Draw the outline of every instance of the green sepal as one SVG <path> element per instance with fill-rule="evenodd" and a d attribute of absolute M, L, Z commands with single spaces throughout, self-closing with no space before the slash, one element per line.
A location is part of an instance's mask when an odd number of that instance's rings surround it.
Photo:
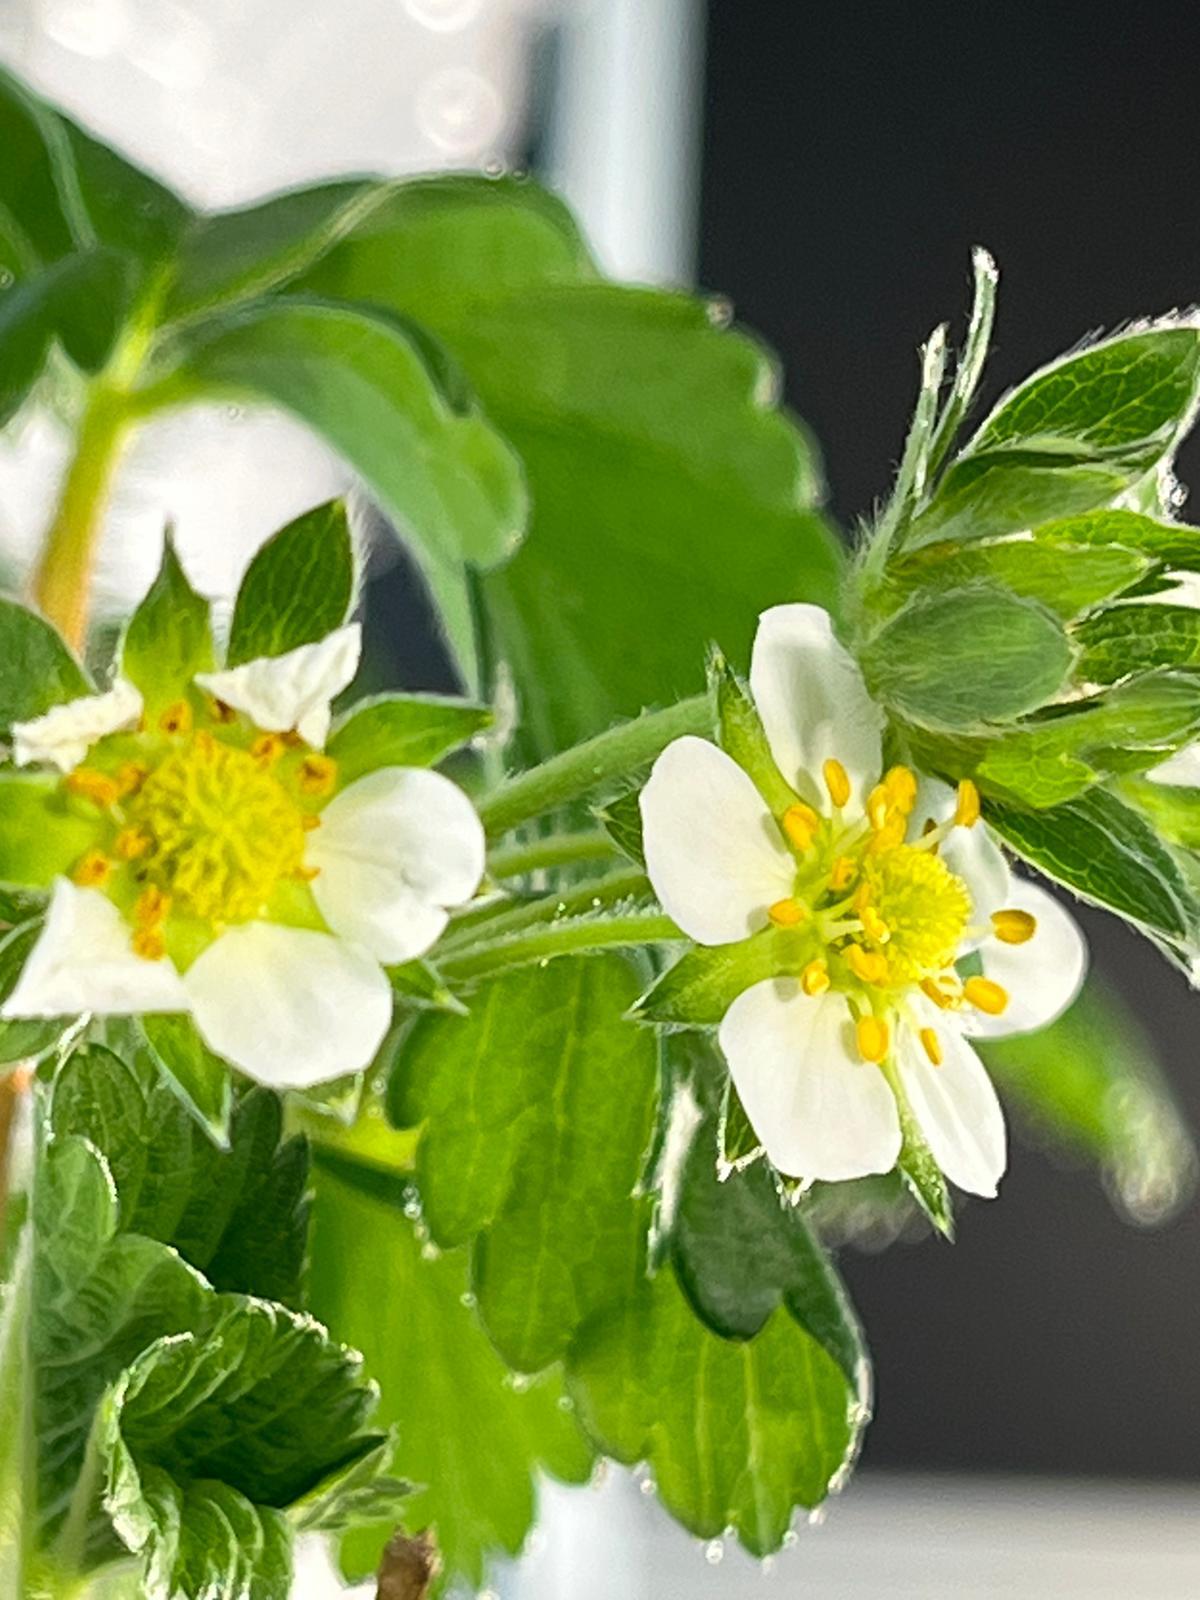
<path fill-rule="evenodd" d="M 936 1231 L 952 1242 L 955 1234 L 953 1206 L 947 1182 L 928 1144 L 908 1101 L 899 1073 L 892 1062 L 884 1062 L 883 1070 L 896 1100 L 899 1115 L 902 1141 L 897 1167 L 905 1186 Z"/>
<path fill-rule="evenodd" d="M 432 962 L 424 959 L 417 959 L 386 969 L 394 993 L 401 1004 L 420 1010 L 435 1010 L 465 1016 L 468 1008 L 446 983 Z"/>
<path fill-rule="evenodd" d="M 764 1146 L 750 1121 L 732 1078 L 728 1077 L 722 1094 L 717 1124 L 717 1143 L 719 1170 L 724 1172 L 741 1170 L 762 1159 L 765 1154 Z"/>
<path fill-rule="evenodd" d="M 41 774 L 0 771 L 0 880 L 10 885 L 44 888 L 71 869 L 100 836 L 95 812 L 84 802 L 75 802 L 64 792 L 60 779 Z"/>
<path fill-rule="evenodd" d="M 1152 606 L 1130 603 L 1110 607 L 1085 620 L 1075 633 L 1081 648 L 1078 675 L 1085 682 L 1107 684 L 1133 674 L 1164 666 L 1194 667 L 1200 664 L 1200 610 L 1163 601 Z"/>
<path fill-rule="evenodd" d="M 205 1045 L 191 1017 L 182 1013 L 155 1013 L 140 1018 L 140 1027 L 153 1058 L 183 1105 L 218 1146 L 227 1147 L 233 1103 L 233 1080 L 230 1065 Z"/>
<path fill-rule="evenodd" d="M 14 722 L 34 719 L 60 703 L 83 697 L 94 691 L 89 677 L 48 622 L 16 601 L 0 598 L 0 735 L 6 735 Z"/>
<path fill-rule="evenodd" d="M 270 538 L 256 554 L 245 573 L 235 603 L 227 651 L 227 665 L 231 667 L 259 658 L 280 656 L 296 648 L 319 641 L 345 622 L 356 595 L 356 565 L 353 545 L 343 502 L 335 500 L 300 515 Z"/>
<path fill-rule="evenodd" d="M 436 695 L 388 695 L 360 702 L 336 726 L 325 749 L 338 764 L 339 785 L 346 786 L 367 773 L 386 766 L 430 767 L 492 725 L 495 713 L 487 706 Z"/>
<path fill-rule="evenodd" d="M 606 800 L 591 812 L 621 854 L 638 866 L 645 868 L 645 857 L 640 795 L 648 775 L 648 770 L 637 783 Z"/>
<path fill-rule="evenodd" d="M 1157 566 L 1152 555 L 1113 544 L 1102 545 L 1043 539 L 1041 529 L 1032 537 L 966 545 L 931 545 L 888 568 L 888 582 L 882 600 L 889 610 L 899 606 L 914 590 L 925 593 L 983 583 L 1003 588 L 1020 597 L 1038 601 L 1067 622 L 1133 587 Z"/>
<path fill-rule="evenodd" d="M 781 774 L 772 754 L 760 717 L 747 689 L 718 651 L 712 651 L 709 660 L 710 687 L 715 696 L 721 746 L 751 778 L 770 810 L 778 817 L 797 801 L 798 796 Z"/>
<path fill-rule="evenodd" d="M 778 976 L 795 976 L 815 953 L 811 932 L 802 927 L 796 928 L 769 927 L 735 944 L 691 947 L 650 986 L 630 1011 L 635 1020 L 673 1027 L 688 1028 L 717 1026 L 736 997 L 754 984 Z"/>
<path fill-rule="evenodd" d="M 158 574 L 127 625 L 120 647 L 119 673 L 140 689 L 149 718 L 155 719 L 158 712 L 184 696 L 196 674 L 212 670 L 214 659 L 210 604 L 191 585 L 180 562 L 170 528 L 165 535 L 161 565 Z"/>

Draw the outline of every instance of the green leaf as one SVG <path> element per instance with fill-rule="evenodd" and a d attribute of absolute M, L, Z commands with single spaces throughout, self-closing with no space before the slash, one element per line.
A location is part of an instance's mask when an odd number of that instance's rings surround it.
<path fill-rule="evenodd" d="M 1189 888 L 1175 859 L 1142 817 L 1105 789 L 1095 787 L 1069 803 L 1038 812 L 990 802 L 986 818 L 1018 855 L 1053 880 L 1172 943 L 1185 944 L 1193 937 L 1197 914 Z"/>
<path fill-rule="evenodd" d="M 299 516 L 267 541 L 252 560 L 239 589 L 230 630 L 227 658 L 230 667 L 261 657 L 279 656 L 299 646 L 319 641 L 345 622 L 355 596 L 355 557 L 343 502 L 333 501 Z"/>
<path fill-rule="evenodd" d="M 35 1504 L 34 1481 L 36 1466 L 32 1388 L 29 1381 L 29 1347 L 32 1292 L 32 1229 L 27 1225 L 22 1229 L 9 1282 L 0 1285 L 0 1600 L 24 1600 Z"/>
<path fill-rule="evenodd" d="M 46 775 L 0 771 L 0 880 L 10 884 L 47 888 L 57 876 L 66 874 L 98 837 L 95 819 L 76 813 L 57 779 Z"/>
<path fill-rule="evenodd" d="M 430 695 L 383 695 L 359 704 L 336 727 L 327 744 L 327 753 L 338 762 L 339 779 L 344 785 L 382 766 L 429 766 L 468 743 L 494 720 L 491 708 L 464 701 Z"/>
<path fill-rule="evenodd" d="M 217 1144 L 227 1146 L 232 1105 L 232 1075 L 228 1064 L 206 1047 L 189 1015 L 159 1013 L 142 1016 L 140 1024 L 151 1053 L 164 1074 L 167 1084 L 175 1091 L 182 1103 Z"/>
<path fill-rule="evenodd" d="M 0 1021 L 0 1063 L 6 1064 L 35 1059 L 51 1049 L 60 1039 L 68 1024 L 67 1019 Z M 15 927 L 0 938 L 0 1004 L 12 993 L 28 957 L 42 930 L 41 920 L 34 920 Z"/>
<path fill-rule="evenodd" d="M 400 1440 L 394 1465 L 419 1486 L 401 1512 L 410 1532 L 435 1525 L 448 1576 L 479 1587 L 493 1554 L 519 1552 L 535 1519 L 534 1476 L 540 1468 L 570 1482 L 587 1478 L 593 1455 L 569 1410 L 561 1406 L 561 1383 L 551 1374 L 527 1387 L 516 1388 L 473 1313 L 465 1251 L 425 1255 L 402 1208 L 403 1187 L 380 1176 L 374 1183 L 348 1183 L 343 1173 L 357 1164 L 345 1161 L 336 1171 L 323 1161 L 317 1167 L 312 1276 L 314 1309 L 342 1337 L 361 1349 L 383 1392 L 378 1420 L 395 1426 Z M 353 1533 L 343 1545 L 343 1563 L 357 1575 L 373 1570 L 394 1523 Z"/>
<path fill-rule="evenodd" d="M 1149 778 L 1133 775 L 1118 780 L 1113 786 L 1119 798 L 1144 816 L 1167 843 L 1193 851 L 1200 851 L 1200 788 L 1171 784 L 1163 784 Z"/>
<path fill-rule="evenodd" d="M 262 395 L 291 410 L 322 433 L 349 461 L 408 539 L 442 610 L 448 634 L 471 680 L 474 669 L 474 632 L 463 574 L 464 562 L 487 565 L 510 555 L 524 528 L 528 505 L 519 466 L 508 445 L 476 411 L 456 412 L 436 386 L 410 334 L 385 314 L 318 302 L 266 300 L 197 327 L 178 345 L 175 383 L 181 395 L 209 390 Z"/>
<path fill-rule="evenodd" d="M 848 1384 L 865 1399 L 870 1382 L 862 1336 L 844 1289 L 799 1208 L 789 1202 L 766 1162 L 721 1177 L 716 1122 L 710 1115 L 701 1122 L 685 1159 L 676 1210 L 671 1222 L 671 1256 L 681 1285 L 700 1319 L 723 1339 L 753 1340 L 781 1305 L 839 1366 Z"/>
<path fill-rule="evenodd" d="M 481 1316 L 500 1353 L 516 1370 L 535 1372 L 563 1356 L 577 1327 L 627 1279 L 637 1254 L 642 1222 L 631 1198 L 639 1180 L 652 1126 L 657 1054 L 653 1038 L 620 1020 L 637 992 L 637 976 L 621 956 L 573 959 L 501 978 L 477 994 L 468 1018 L 427 1015 L 419 1019 L 394 1069 L 389 1100 L 391 1118 L 399 1127 L 423 1125 L 415 1178 L 433 1241 L 448 1247 L 474 1239 L 472 1276 Z"/>
<path fill-rule="evenodd" d="M 55 260 L 70 251 L 76 239 L 64 203 L 63 182 L 69 180 L 72 165 L 68 143 L 60 120 L 8 73 L 0 70 L 0 147 L 5 151 L 0 173 L 0 201 L 45 263 Z"/>
<path fill-rule="evenodd" d="M 1165 322 L 1158 326 L 1115 336 L 1060 359 L 1030 377 L 1002 401 L 982 425 L 971 444 L 971 449 L 1021 445 L 1034 448 L 1079 450 L 1080 455 L 1120 450 L 1139 474 L 1168 456 L 1193 412 L 1200 375 L 1200 334 L 1195 327 Z"/>
<path fill-rule="evenodd" d="M 648 1462 L 662 1503 L 684 1526 L 701 1537 L 716 1537 L 731 1527 L 751 1553 L 762 1556 L 780 1548 L 798 1506 L 815 1507 L 847 1473 L 866 1414 L 866 1404 L 833 1355 L 782 1306 L 773 1313 L 756 1338 L 746 1343 L 720 1339 L 696 1319 L 669 1269 L 648 1280 L 642 1277 L 627 1299 L 588 1323 L 572 1352 L 570 1388 L 585 1426 L 607 1452 L 623 1463 Z"/>
<path fill-rule="evenodd" d="M 1036 531 L 1039 543 L 1054 541 L 1072 545 L 1116 546 L 1138 551 L 1171 567 L 1193 570 L 1200 566 L 1200 529 L 1183 524 L 1159 520 L 1127 510 L 1106 510 L 1045 524 Z"/>
<path fill-rule="evenodd" d="M 181 698 L 198 672 L 211 671 L 214 661 L 210 603 L 193 589 L 182 567 L 171 534 L 167 532 L 159 573 L 129 622 L 121 644 L 120 670 L 141 692 L 151 719 L 166 706 Z"/>
<path fill-rule="evenodd" d="M 54 629 L 38 615 L 14 601 L 0 598 L 0 735 L 6 735 L 14 722 L 33 719 L 57 704 L 92 693 L 91 682 Z"/>
<path fill-rule="evenodd" d="M 1047 1030 L 1017 1038 L 981 1043 L 988 1070 L 1009 1107 L 1040 1141 L 1063 1147 L 1099 1167 L 1116 1202 L 1131 1219 L 1142 1224 L 1163 1222 L 1177 1212 L 1194 1191 L 1198 1169 L 1195 1143 L 1148 1036 L 1113 991 L 1093 980 L 1073 1007 Z"/>
<path fill-rule="evenodd" d="M 771 361 L 756 344 L 721 327 L 704 303 L 682 295 L 621 288 L 600 282 L 567 216 L 535 186 L 452 179 L 407 185 L 313 271 L 302 286 L 321 295 L 381 305 L 430 329 L 461 365 L 492 421 L 515 446 L 528 477 L 533 505 L 531 533 L 510 564 L 484 586 L 526 710 L 526 737 L 541 751 L 562 747 L 653 701 L 671 699 L 697 685 L 704 643 L 717 636 L 736 660 L 745 656 L 761 609 L 790 596 L 832 604 L 841 560 L 837 545 L 815 509 L 821 488 L 807 439 L 775 406 L 777 382 Z"/>
<path fill-rule="evenodd" d="M 389 1437 L 346 1467 L 337 1470 L 293 1506 L 289 1518 L 296 1531 L 342 1532 L 369 1522 L 389 1521 L 395 1525 L 403 1515 L 402 1501 L 412 1493 L 412 1486 L 391 1475 L 396 1446 L 395 1437 Z"/>
<path fill-rule="evenodd" d="M 67 119 L 61 118 L 73 160 L 74 178 L 92 236 L 105 246 L 137 259 L 146 270 L 168 257 L 193 212 L 175 192 Z"/>
<path fill-rule="evenodd" d="M 74 1052 L 56 1077 L 51 1122 L 59 1137 L 86 1136 L 102 1154 L 120 1195 L 122 1228 L 168 1245 L 218 1289 L 253 1294 L 297 1307 L 301 1303 L 308 1218 L 308 1158 L 304 1139 L 283 1139 L 281 1102 L 267 1090 L 253 1089 L 238 1102 L 230 1125 L 228 1150 L 219 1149 L 182 1104 L 151 1052 L 137 1046 L 132 1024 L 122 1024 L 112 1033 L 123 1054 L 95 1045 Z"/>
<path fill-rule="evenodd" d="M 862 668 L 873 691 L 907 718 L 936 727 L 967 728 L 982 722 L 1013 718 L 1048 701 L 1062 688 L 1072 663 L 1072 648 L 1058 620 L 1044 606 L 992 587 L 974 586 L 915 596 L 871 637 L 862 654 Z"/>
<path fill-rule="evenodd" d="M 675 1027 L 709 1027 L 718 1025 L 735 998 L 752 985 L 766 979 L 799 971 L 811 953 L 811 934 L 802 929 L 771 927 L 736 943 L 709 947 L 693 946 L 660 975 L 632 1009 L 637 1020 Z"/>
<path fill-rule="evenodd" d="M 1110 503 L 1127 488 L 1133 475 L 1113 463 L 1077 464 L 1071 455 L 1025 449 L 989 449 L 961 457 L 947 469 L 932 500 L 910 525 L 903 547 L 910 551 L 935 542 L 981 540 L 1019 532 L 1054 519 L 1072 517 Z"/>
<path fill-rule="evenodd" d="M 1002 587 L 1021 597 L 1039 601 L 1066 622 L 1131 587 L 1153 568 L 1152 556 L 1116 545 L 1074 544 L 1065 540 L 1045 541 L 1041 529 L 1036 537 L 967 545 L 931 545 L 889 569 L 892 603 L 900 603 L 914 590 L 928 591 L 982 584 Z"/>
<path fill-rule="evenodd" d="M 1185 606 L 1156 603 L 1152 605 L 1127 604 L 1111 607 L 1084 621 L 1075 634 L 1082 648 L 1078 670 L 1083 681 L 1106 684 L 1135 673 L 1162 666 L 1194 666 L 1200 663 L 1200 611 Z"/>

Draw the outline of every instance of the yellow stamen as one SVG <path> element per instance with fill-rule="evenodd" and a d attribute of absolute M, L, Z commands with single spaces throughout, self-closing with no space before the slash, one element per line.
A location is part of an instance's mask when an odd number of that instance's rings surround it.
<path fill-rule="evenodd" d="M 867 1015 L 858 1019 L 856 1026 L 856 1040 L 859 1053 L 866 1062 L 880 1063 L 887 1054 L 890 1040 L 890 1030 L 886 1020 L 872 1015 Z"/>
<path fill-rule="evenodd" d="M 892 806 L 906 816 L 910 814 L 914 807 L 917 793 L 917 782 L 912 770 L 902 764 L 891 767 L 883 781 Z"/>
<path fill-rule="evenodd" d="M 853 880 L 856 872 L 856 863 L 852 857 L 846 856 L 840 856 L 834 862 L 830 874 L 830 887 L 835 890 L 841 890 L 847 888 Z"/>
<path fill-rule="evenodd" d="M 190 705 L 185 700 L 179 700 L 168 706 L 159 718 L 159 729 L 170 736 L 190 732 L 193 724 L 193 717 Z"/>
<path fill-rule="evenodd" d="M 981 813 L 981 805 L 979 792 L 972 779 L 964 778 L 959 782 L 957 790 L 957 802 L 954 817 L 955 825 L 970 828 L 978 821 Z"/>
<path fill-rule="evenodd" d="M 320 816 L 314 813 L 301 813 L 301 826 L 305 832 L 317 830 L 321 825 L 321 820 Z"/>
<path fill-rule="evenodd" d="M 931 1026 L 920 1029 L 919 1035 L 920 1041 L 931 1064 L 935 1066 L 941 1066 L 943 1059 L 943 1053 L 940 1040 L 936 1031 Z"/>
<path fill-rule="evenodd" d="M 283 737 L 277 733 L 262 733 L 250 745 L 250 753 L 253 758 L 267 765 L 274 763 L 283 753 L 287 746 Z"/>
<path fill-rule="evenodd" d="M 298 770 L 298 783 L 303 792 L 314 795 L 324 795 L 331 792 L 336 781 L 337 765 L 333 759 L 319 753 L 311 753 L 303 759 Z"/>
<path fill-rule="evenodd" d="M 854 975 L 866 984 L 879 985 L 886 983 L 889 976 L 889 968 L 887 960 L 880 952 L 868 951 L 858 945 L 852 944 L 845 951 L 846 961 Z"/>
<path fill-rule="evenodd" d="M 137 793 L 148 776 L 148 768 L 142 763 L 130 761 L 123 764 L 117 774 L 117 782 L 121 799 Z"/>
<path fill-rule="evenodd" d="M 141 893 L 135 905 L 133 914 L 135 922 L 141 927 L 153 927 L 164 921 L 169 912 L 171 904 L 171 896 L 156 885 L 148 885 Z"/>
<path fill-rule="evenodd" d="M 238 714 L 231 706 L 217 698 L 213 698 L 209 701 L 208 708 L 211 716 L 217 723 L 226 725 L 236 720 Z"/>
<path fill-rule="evenodd" d="M 973 1006 L 989 1015 L 1000 1015 L 1006 1009 L 1009 999 L 1007 991 L 1000 984 L 980 976 L 974 976 L 967 979 L 964 985 L 964 998 Z"/>
<path fill-rule="evenodd" d="M 792 847 L 800 853 L 806 852 L 811 846 L 819 824 L 818 814 L 809 806 L 799 802 L 787 808 L 781 819 L 781 826 Z"/>
<path fill-rule="evenodd" d="M 954 1007 L 960 1002 L 962 991 L 958 980 L 953 975 L 946 973 L 936 977 L 928 977 L 921 980 L 920 987 L 923 993 L 939 1008 L 946 1009 Z"/>
<path fill-rule="evenodd" d="M 79 860 L 72 873 L 72 879 L 75 884 L 82 887 L 98 887 L 106 883 L 111 876 L 113 868 L 112 862 L 98 849 L 91 849 Z"/>
<path fill-rule="evenodd" d="M 887 924 L 874 906 L 868 904 L 863 907 L 861 918 L 865 931 L 869 938 L 878 943 L 886 943 L 891 937 L 890 929 Z"/>
<path fill-rule="evenodd" d="M 144 927 L 137 930 L 133 935 L 131 945 L 134 953 L 146 960 L 155 961 L 162 959 L 166 952 L 166 946 L 163 934 L 157 927 Z"/>
<path fill-rule="evenodd" d="M 800 979 L 802 989 L 808 996 L 817 996 L 830 988 L 830 978 L 827 966 L 823 959 L 814 959 L 808 963 L 802 971 Z"/>
<path fill-rule="evenodd" d="M 890 811 L 890 802 L 888 792 L 884 785 L 880 784 L 873 788 L 868 798 L 866 810 L 870 825 L 877 833 L 883 830 L 888 823 Z"/>
<path fill-rule="evenodd" d="M 793 927 L 803 921 L 807 914 L 805 907 L 793 898 L 784 898 L 771 905 L 768 910 L 768 916 L 773 923 L 781 927 Z"/>
<path fill-rule="evenodd" d="M 845 769 L 841 762 L 835 758 L 829 758 L 823 764 L 823 777 L 832 802 L 836 808 L 845 806 L 851 796 L 851 784 Z"/>
<path fill-rule="evenodd" d="M 303 882 L 312 882 L 319 874 L 321 869 L 319 867 L 304 865 L 303 864 L 294 869 L 293 876 L 296 880 Z"/>
<path fill-rule="evenodd" d="M 114 849 L 119 858 L 125 861 L 135 860 L 149 849 L 152 841 L 147 833 L 136 827 L 126 827 L 119 832 L 114 843 Z"/>
<path fill-rule="evenodd" d="M 1037 924 L 1035 916 L 1027 911 L 1013 908 L 1000 910 L 992 914 L 991 920 L 995 937 L 1004 943 L 1018 945 L 1029 941 L 1035 935 Z"/>
<path fill-rule="evenodd" d="M 902 815 L 892 814 L 874 834 L 868 846 L 868 854 L 879 855 L 895 849 L 904 842 L 907 829 L 906 820 Z"/>
<path fill-rule="evenodd" d="M 102 809 L 110 808 L 120 796 L 119 786 L 111 776 L 91 768 L 79 767 L 69 774 L 65 781 L 68 792 L 90 801 Z"/>
<path fill-rule="evenodd" d="M 851 904 L 853 909 L 861 914 L 870 903 L 871 893 L 870 885 L 864 881 L 860 884 L 852 898 Z"/>

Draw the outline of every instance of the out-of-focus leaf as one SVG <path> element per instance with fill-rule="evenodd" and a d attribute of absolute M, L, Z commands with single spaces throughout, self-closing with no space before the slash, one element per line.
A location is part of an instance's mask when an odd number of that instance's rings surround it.
<path fill-rule="evenodd" d="M 430 766 L 461 747 L 490 725 L 494 717 L 490 708 L 446 697 L 414 695 L 383 695 L 357 705 L 335 728 L 326 746 L 328 754 L 337 761 L 341 783 L 345 784 L 381 766 Z"/>
<path fill-rule="evenodd" d="M 355 558 L 343 502 L 334 501 L 302 514 L 268 540 L 254 557 L 243 579 L 235 603 L 227 654 L 228 665 L 233 666 L 261 657 L 277 656 L 325 637 L 345 622 L 354 598 Z"/>
<path fill-rule="evenodd" d="M 150 719 L 185 693 L 196 673 L 210 670 L 213 664 L 213 645 L 209 603 L 193 589 L 180 563 L 172 538 L 167 534 L 159 573 L 128 624 L 121 645 L 121 673 L 141 691 Z"/>
<path fill-rule="evenodd" d="M 33 719 L 57 704 L 89 694 L 92 687 L 85 672 L 49 623 L 17 602 L 0 598 L 0 735 L 6 735 L 14 722 Z"/>

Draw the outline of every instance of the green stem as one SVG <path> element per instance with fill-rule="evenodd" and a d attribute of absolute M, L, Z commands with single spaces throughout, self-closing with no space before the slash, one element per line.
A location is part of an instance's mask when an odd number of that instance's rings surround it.
<path fill-rule="evenodd" d="M 514 877 L 617 854 L 617 849 L 610 837 L 602 831 L 593 829 L 574 832 L 562 832 L 504 846 L 493 852 L 488 862 L 490 874 L 496 878 Z"/>
<path fill-rule="evenodd" d="M 526 822 L 557 809 L 592 792 L 615 779 L 628 776 L 652 760 L 674 739 L 687 734 L 711 735 L 715 721 L 709 695 L 702 695 L 656 712 L 650 712 L 592 738 L 503 783 L 482 801 L 479 810 L 490 838 L 496 838 Z"/>
<path fill-rule="evenodd" d="M 476 980 L 522 966 L 541 963 L 563 955 L 677 942 L 684 938 L 676 926 L 666 915 L 652 910 L 605 918 L 585 917 L 524 931 L 508 938 L 486 944 L 439 963 L 439 968 L 448 981 Z"/>
<path fill-rule="evenodd" d="M 562 890 L 539 898 L 516 903 L 501 903 L 500 908 L 489 908 L 491 914 L 480 913 L 478 920 L 468 925 L 455 924 L 439 946 L 439 964 L 484 943 L 489 945 L 522 929 L 609 907 L 635 896 L 650 894 L 650 885 L 641 869 L 631 866 L 623 870 L 568 886 Z"/>

